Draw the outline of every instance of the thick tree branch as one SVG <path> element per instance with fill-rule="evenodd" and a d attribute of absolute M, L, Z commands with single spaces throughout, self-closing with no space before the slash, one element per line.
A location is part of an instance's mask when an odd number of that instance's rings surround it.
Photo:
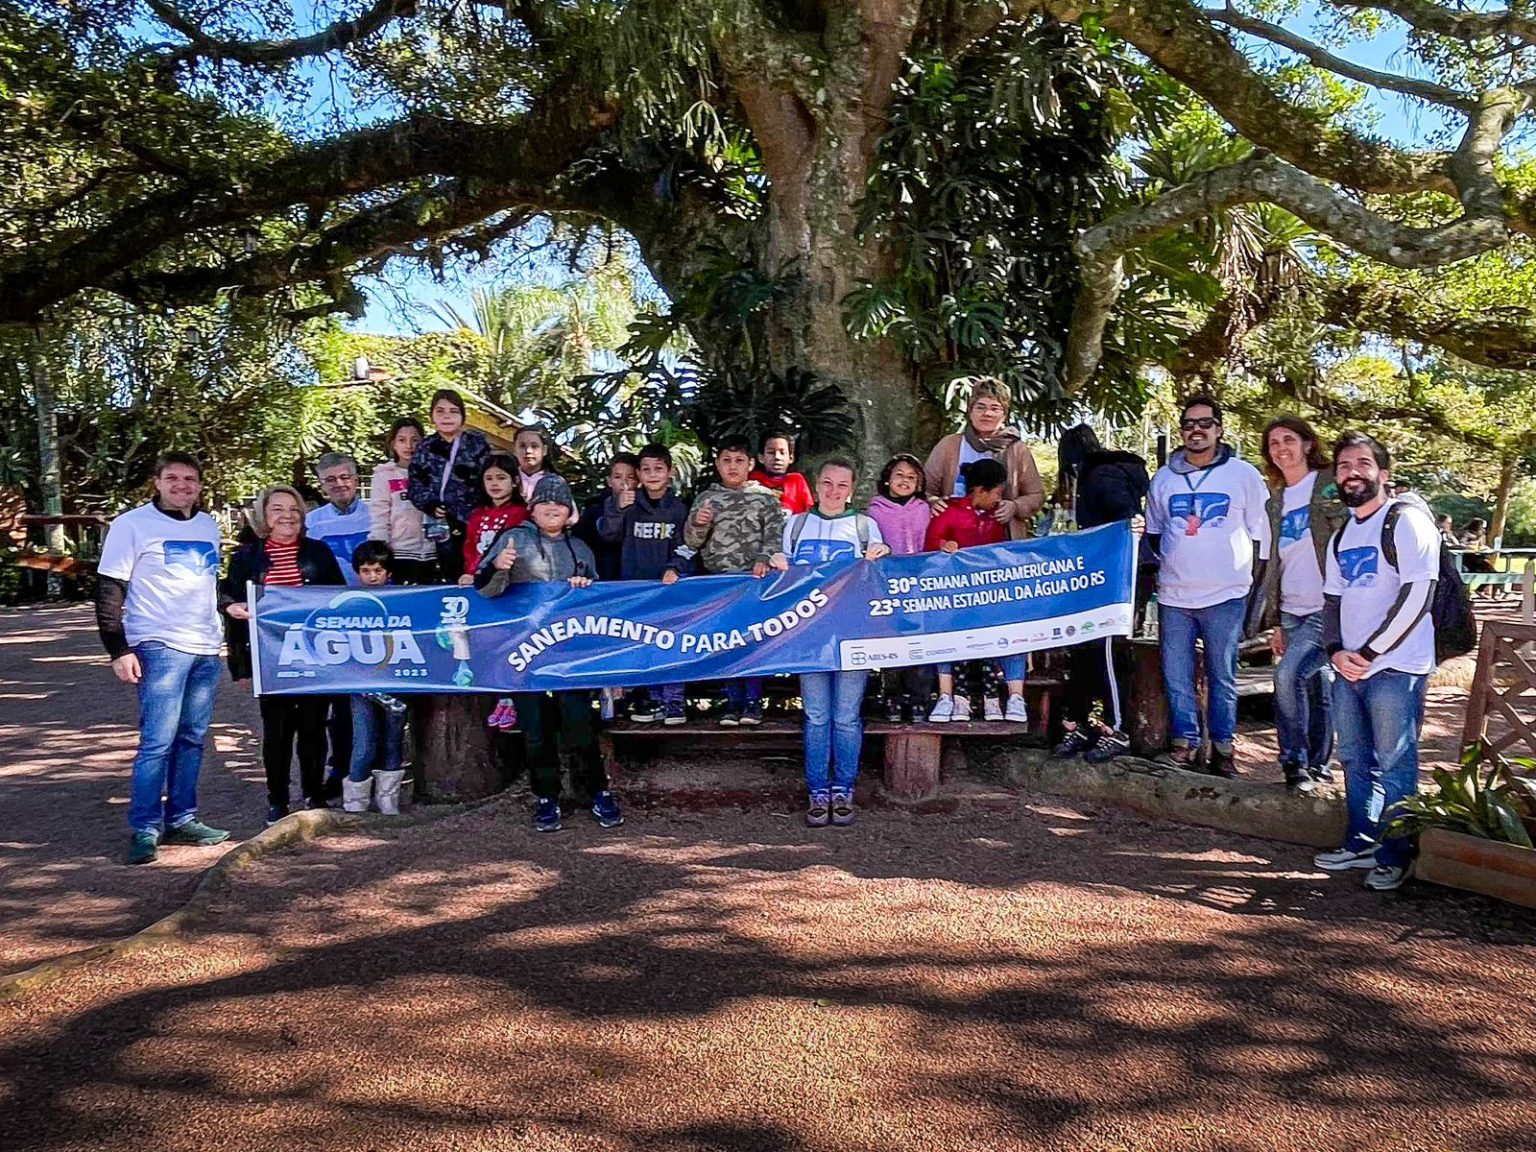
<path fill-rule="evenodd" d="M 1335 7 L 1347 9 L 1367 9 L 1387 12 L 1398 17 L 1416 30 L 1468 41 L 1503 35 L 1519 36 L 1525 39 L 1536 39 L 1536 19 L 1516 14 L 1508 10 L 1470 11 L 1447 8 L 1431 0 L 1327 0 Z"/>
<path fill-rule="evenodd" d="M 417 0 L 375 0 L 371 7 L 352 20 L 338 21 L 310 35 L 291 39 L 223 40 L 209 35 L 195 23 L 182 16 L 168 0 L 146 0 L 147 6 L 165 24 L 191 41 L 189 45 L 158 57 L 157 62 L 162 67 L 204 59 L 210 59 L 250 65 L 270 65 L 321 55 L 364 39 L 397 18 L 415 15 Z"/>
<path fill-rule="evenodd" d="M 1235 10 L 1206 8 L 1201 11 L 1209 21 L 1226 25 L 1294 52 L 1318 67 L 1366 85 L 1469 111 L 1476 106 L 1476 96 L 1440 84 L 1364 67 L 1336 55 L 1280 26 L 1244 14 Z"/>
<path fill-rule="evenodd" d="M 1313 292 L 1319 303 L 1325 323 L 1352 330 L 1373 332 L 1435 346 L 1469 363 L 1500 370 L 1536 371 L 1536 316 L 1523 309 L 1507 309 L 1502 316 L 1453 310 L 1438 301 L 1428 301 L 1419 293 L 1400 286 L 1346 283 L 1322 285 Z"/>

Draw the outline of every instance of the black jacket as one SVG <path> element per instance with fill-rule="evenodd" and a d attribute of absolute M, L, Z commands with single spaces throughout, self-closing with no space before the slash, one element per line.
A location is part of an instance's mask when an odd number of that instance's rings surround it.
<path fill-rule="evenodd" d="M 227 572 L 220 585 L 218 606 L 224 614 L 228 665 L 233 679 L 242 680 L 252 677 L 252 665 L 249 638 L 249 623 L 229 617 L 226 610 L 233 603 L 246 603 L 250 584 L 264 584 L 271 560 L 265 549 L 265 541 L 259 539 L 237 549 L 231 556 Z M 301 536 L 297 559 L 303 585 L 345 585 L 346 581 L 333 552 L 322 542 Z"/>
<path fill-rule="evenodd" d="M 604 581 L 615 581 L 621 579 L 621 543 L 617 540 L 610 540 L 601 534 L 599 522 L 610 494 L 605 490 L 603 494 L 587 502 L 576 525 L 571 530 L 573 537 L 587 544 L 595 557 L 598 578 Z"/>
<path fill-rule="evenodd" d="M 1088 454 L 1078 471 L 1076 521 L 1079 529 L 1087 529 L 1130 518 L 1142 512 L 1150 484 L 1146 466 L 1141 457 L 1125 451 L 1099 451 Z"/>

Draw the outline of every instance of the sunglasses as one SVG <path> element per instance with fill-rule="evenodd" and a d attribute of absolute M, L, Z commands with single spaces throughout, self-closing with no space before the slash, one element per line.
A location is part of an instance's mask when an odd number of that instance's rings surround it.
<path fill-rule="evenodd" d="M 1208 430 L 1216 426 L 1218 422 L 1214 417 L 1185 419 L 1181 421 L 1181 430 L 1186 432 L 1196 430 Z"/>

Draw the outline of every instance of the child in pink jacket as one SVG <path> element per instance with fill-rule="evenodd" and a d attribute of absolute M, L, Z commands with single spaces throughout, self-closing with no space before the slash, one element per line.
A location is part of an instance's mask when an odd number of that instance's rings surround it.
<path fill-rule="evenodd" d="M 868 514 L 875 522 L 894 556 L 907 556 L 922 552 L 931 513 L 926 497 L 923 465 L 915 456 L 903 453 L 895 456 L 884 466 L 878 484 L 879 494 L 869 503 Z M 885 670 L 881 675 L 885 715 L 890 722 L 926 721 L 933 677 L 930 666 Z"/>

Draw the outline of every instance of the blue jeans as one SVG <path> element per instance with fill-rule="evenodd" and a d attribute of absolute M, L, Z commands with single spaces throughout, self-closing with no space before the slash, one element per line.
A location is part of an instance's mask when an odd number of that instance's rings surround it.
<path fill-rule="evenodd" d="M 1240 597 L 1205 608 L 1188 609 L 1159 605 L 1161 663 L 1171 714 L 1171 734 L 1175 744 L 1196 748 L 1201 742 L 1201 727 L 1196 686 L 1196 639 L 1204 641 L 1204 665 L 1207 679 L 1209 732 L 1212 742 L 1229 748 L 1234 739 L 1237 719 L 1237 663 L 1246 611 L 1246 598 Z"/>
<path fill-rule="evenodd" d="M 996 662 L 1000 667 L 1004 681 L 1024 681 L 1027 676 L 1027 656 L 1020 654 L 1000 657 Z M 950 663 L 939 663 L 934 667 L 938 675 L 948 676 L 953 674 L 954 665 Z"/>
<path fill-rule="evenodd" d="M 143 673 L 137 688 L 140 708 L 140 740 L 132 771 L 129 821 L 132 831 L 158 835 L 193 821 L 197 813 L 197 790 L 206 732 L 209 725 L 220 675 L 221 660 L 217 655 L 199 655 L 181 652 L 157 641 L 145 641 L 134 648 Z"/>
<path fill-rule="evenodd" d="M 863 736 L 861 708 L 869 673 L 865 670 L 807 673 L 799 677 L 804 716 L 805 772 L 808 789 L 812 793 L 832 788 L 852 793 L 858 770 Z"/>
<path fill-rule="evenodd" d="M 750 704 L 757 704 L 761 701 L 763 678 L 745 678 L 724 683 L 723 690 L 730 708 L 738 712 L 742 711 Z"/>
<path fill-rule="evenodd" d="M 405 712 L 391 710 L 362 695 L 352 695 L 350 699 L 352 725 L 349 779 L 354 783 L 369 779 L 373 771 L 397 771 L 401 770 Z"/>
<path fill-rule="evenodd" d="M 1427 676 L 1384 670 L 1356 683 L 1336 676 L 1332 689 L 1333 711 L 1338 731 L 1338 751 L 1345 777 L 1348 823 L 1345 847 L 1358 850 L 1377 842 L 1385 813 L 1396 802 L 1417 792 L 1419 733 L 1423 717 Z M 1378 866 L 1403 867 L 1410 857 L 1410 843 L 1401 837 L 1380 841 L 1375 854 Z"/>
<path fill-rule="evenodd" d="M 1330 695 L 1331 669 L 1322 642 L 1322 612 L 1304 616 L 1282 613 L 1280 620 L 1287 648 L 1274 669 L 1274 702 L 1281 760 L 1283 764 L 1298 764 L 1314 769 L 1326 768 L 1331 757 L 1333 741 Z"/>

